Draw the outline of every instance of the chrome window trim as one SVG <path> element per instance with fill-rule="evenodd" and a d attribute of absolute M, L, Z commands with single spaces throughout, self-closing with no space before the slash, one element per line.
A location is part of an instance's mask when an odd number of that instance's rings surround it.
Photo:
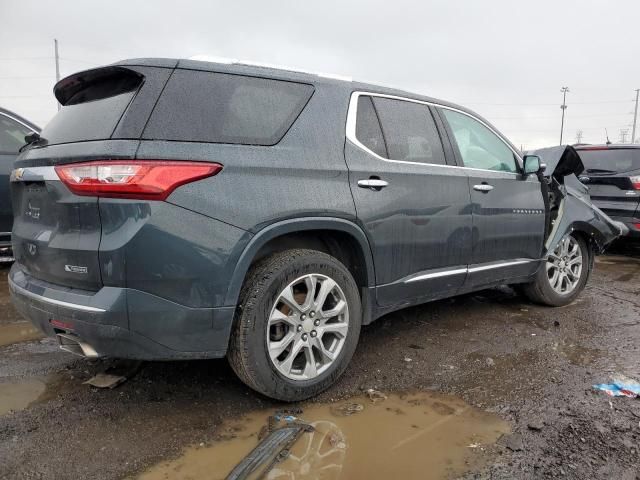
<path fill-rule="evenodd" d="M 13 120 L 26 128 L 33 133 L 36 133 L 34 129 L 30 126 L 24 123 L 24 122 L 17 118 L 9 114 L 4 112 L 0 112 L 0 115 L 2 115 L 12 120 Z"/>
<path fill-rule="evenodd" d="M 30 167 L 18 168 L 11 171 L 10 178 L 10 182 L 33 181 L 60 181 L 59 177 L 55 171 L 55 167 L 51 166 L 43 166 L 39 167 Z"/>
<path fill-rule="evenodd" d="M 425 280 L 432 279 L 461 274 L 473 273 L 500 268 L 503 268 L 530 263 L 540 262 L 542 260 L 536 259 L 524 259 L 515 259 L 507 261 L 494 263 L 473 265 L 465 267 L 452 267 L 451 269 L 445 270 L 419 272 L 403 280 L 404 284 Z"/>
<path fill-rule="evenodd" d="M 359 141 L 356 136 L 357 107 L 359 96 L 367 96 L 385 98 L 421 104 L 451 110 L 467 116 L 477 121 L 487 128 L 501 140 L 513 153 L 518 160 L 516 162 L 521 169 L 522 158 L 518 152 L 509 145 L 501 135 L 483 121 L 470 113 L 448 106 L 436 103 L 413 99 L 411 98 L 365 91 L 356 91 L 351 93 L 346 124 L 346 138 L 358 147 L 373 156 L 377 159 L 382 161 L 402 164 L 421 165 L 432 167 L 437 167 L 463 169 L 472 171 L 489 172 L 496 174 L 501 174 L 511 177 L 517 177 L 522 174 L 519 172 L 504 172 L 496 170 L 484 169 L 462 166 L 436 164 L 389 159 L 380 156 L 371 150 Z"/>
<path fill-rule="evenodd" d="M 101 308 L 72 303 L 45 297 L 37 294 L 17 285 L 9 278 L 9 285 L 11 290 L 15 293 L 23 295 L 41 302 L 72 309 L 96 313 L 103 313 L 107 311 Z"/>

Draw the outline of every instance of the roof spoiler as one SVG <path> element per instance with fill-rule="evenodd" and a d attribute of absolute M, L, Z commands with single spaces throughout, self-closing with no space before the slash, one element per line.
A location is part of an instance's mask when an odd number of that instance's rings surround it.
<path fill-rule="evenodd" d="M 119 66 L 107 66 L 78 72 L 59 81 L 54 87 L 53 92 L 59 103 L 64 106 L 77 104 L 95 100 L 99 100 L 135 90 L 143 83 L 144 76 L 136 71 Z"/>

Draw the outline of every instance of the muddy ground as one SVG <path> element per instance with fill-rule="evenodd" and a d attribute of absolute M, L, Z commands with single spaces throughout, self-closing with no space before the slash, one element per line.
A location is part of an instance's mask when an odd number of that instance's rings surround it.
<path fill-rule="evenodd" d="M 489 290 L 394 313 L 365 328 L 352 364 L 336 385 L 315 400 L 320 403 L 342 402 L 373 387 L 389 395 L 395 392 L 426 391 L 452 395 L 507 422 L 511 431 L 484 449 L 486 462 L 463 461 L 467 466 L 464 478 L 519 479 L 558 477 L 567 478 L 640 479 L 640 399 L 611 398 L 593 389 L 591 384 L 605 382 L 619 374 L 640 379 L 640 245 L 625 244 L 598 258 L 591 282 L 577 302 L 565 308 L 551 309 L 531 304 L 507 288 Z M 6 291 L 6 268 L 0 271 L 0 329 L 13 344 L 0 346 L 0 400 L 14 403 L 13 410 L 0 415 L 0 478 L 38 479 L 107 479 L 134 478 L 161 460 L 178 458 L 186 446 L 215 444 L 229 420 L 238 419 L 255 410 L 271 411 L 283 407 L 250 391 L 236 379 L 225 360 L 145 364 L 136 376 L 113 390 L 98 390 L 81 383 L 106 366 L 105 362 L 90 363 L 59 351 L 53 339 L 35 340 L 24 327 L 8 302 Z M 424 455 L 432 455 L 433 442 L 425 444 Z M 399 478 L 409 478 L 398 464 Z M 7 398 L 9 383 L 17 389 Z"/>

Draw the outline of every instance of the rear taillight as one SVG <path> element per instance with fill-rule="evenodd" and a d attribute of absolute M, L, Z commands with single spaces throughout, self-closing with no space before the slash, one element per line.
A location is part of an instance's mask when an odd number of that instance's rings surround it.
<path fill-rule="evenodd" d="M 101 160 L 56 166 L 55 170 L 62 181 L 74 194 L 88 196 L 156 200 L 165 200 L 178 186 L 215 175 L 223 169 L 222 165 L 217 163 L 181 161 L 147 160 Z"/>
<path fill-rule="evenodd" d="M 640 231 L 640 223 L 634 223 L 633 225 L 636 229 Z"/>
<path fill-rule="evenodd" d="M 640 176 L 632 176 L 634 177 L 630 177 L 630 179 L 634 189 L 636 190 L 640 190 Z"/>

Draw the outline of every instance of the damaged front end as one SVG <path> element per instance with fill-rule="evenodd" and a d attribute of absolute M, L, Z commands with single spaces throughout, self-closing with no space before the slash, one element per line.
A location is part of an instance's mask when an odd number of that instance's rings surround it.
<path fill-rule="evenodd" d="M 539 173 L 543 191 L 548 198 L 544 258 L 548 255 L 564 236 L 574 231 L 580 231 L 587 235 L 594 249 L 599 253 L 615 239 L 628 233 L 628 228 L 623 224 L 613 220 L 592 203 L 588 192 L 588 188 L 579 181 L 578 177 L 584 169 L 582 161 L 574 148 L 570 146 L 560 146 L 536 150 L 533 154 L 538 156 L 546 166 L 543 172 Z"/>

